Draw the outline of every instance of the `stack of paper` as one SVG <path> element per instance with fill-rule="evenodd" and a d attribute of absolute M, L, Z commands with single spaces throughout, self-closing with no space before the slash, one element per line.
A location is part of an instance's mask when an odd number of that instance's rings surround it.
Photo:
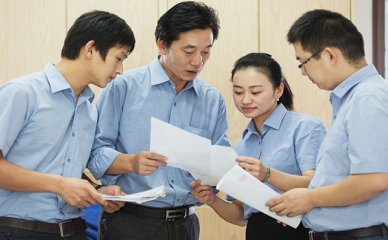
<path fill-rule="evenodd" d="M 130 202 L 134 202 L 140 204 L 144 202 L 150 201 L 155 199 L 159 197 L 164 197 L 166 194 L 164 185 L 157 187 L 149 190 L 133 194 L 122 196 L 116 196 L 106 195 L 102 194 L 104 200 L 121 201 Z"/>
<path fill-rule="evenodd" d="M 294 228 L 297 228 L 301 221 L 301 216 L 290 217 L 284 216 L 279 216 L 275 213 L 270 211 L 266 205 L 265 207 L 265 202 L 275 197 L 279 196 L 279 194 L 244 170 L 240 167 L 236 165 L 225 174 L 219 182 L 217 186 L 217 189 L 231 196 L 271 217 L 272 217 Z"/>
<path fill-rule="evenodd" d="M 152 117 L 151 120 L 151 128 L 150 151 L 158 153 L 168 157 L 167 164 L 169 166 L 177 167 L 190 172 L 193 176 L 195 178 L 201 179 L 202 184 L 207 185 L 215 186 L 224 174 L 232 167 L 236 164 L 237 154 L 233 148 L 224 146 L 212 145 L 209 139 L 199 136 Z"/>

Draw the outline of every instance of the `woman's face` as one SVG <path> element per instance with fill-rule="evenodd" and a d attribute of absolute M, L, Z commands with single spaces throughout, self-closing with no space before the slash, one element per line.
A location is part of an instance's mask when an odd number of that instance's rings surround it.
<path fill-rule="evenodd" d="M 256 68 L 250 67 L 238 70 L 234 75 L 232 80 L 233 84 L 233 97 L 235 105 L 240 112 L 247 118 L 254 118 L 267 119 L 268 117 L 277 106 L 277 100 L 283 92 L 283 85 L 275 89 L 266 75 L 260 72 Z"/>

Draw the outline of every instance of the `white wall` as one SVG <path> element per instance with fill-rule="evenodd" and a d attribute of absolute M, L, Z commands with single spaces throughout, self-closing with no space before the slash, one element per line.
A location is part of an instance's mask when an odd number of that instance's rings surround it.
<path fill-rule="evenodd" d="M 366 59 L 369 64 L 373 63 L 373 44 L 372 39 L 373 35 L 372 30 L 373 23 L 372 16 L 372 0 L 352 0 L 352 19 L 353 23 L 357 26 L 358 30 L 362 33 L 364 40 Z"/>

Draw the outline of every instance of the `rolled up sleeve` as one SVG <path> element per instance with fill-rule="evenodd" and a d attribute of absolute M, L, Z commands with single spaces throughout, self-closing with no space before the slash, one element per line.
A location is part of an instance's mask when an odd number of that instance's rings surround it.
<path fill-rule="evenodd" d="M 96 179 L 101 179 L 107 170 L 112 164 L 115 158 L 121 153 L 115 149 L 115 147 L 119 133 L 119 126 L 122 110 L 123 103 L 125 98 L 125 92 L 126 87 L 121 84 L 117 85 L 115 83 L 118 79 L 117 79 L 105 89 L 103 90 L 97 103 L 97 109 L 99 114 L 95 139 L 92 150 L 91 156 L 88 163 L 88 167 L 89 169 Z"/>

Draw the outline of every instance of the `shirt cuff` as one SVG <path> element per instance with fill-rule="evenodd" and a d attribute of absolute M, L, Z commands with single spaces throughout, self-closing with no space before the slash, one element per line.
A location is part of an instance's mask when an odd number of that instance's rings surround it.
<path fill-rule="evenodd" d="M 99 180 L 103 177 L 105 173 L 112 164 L 114 160 L 117 156 L 121 154 L 121 153 L 111 148 L 104 148 L 96 151 L 99 151 L 93 156 L 88 165 L 88 167 L 91 172 L 96 179 Z"/>

